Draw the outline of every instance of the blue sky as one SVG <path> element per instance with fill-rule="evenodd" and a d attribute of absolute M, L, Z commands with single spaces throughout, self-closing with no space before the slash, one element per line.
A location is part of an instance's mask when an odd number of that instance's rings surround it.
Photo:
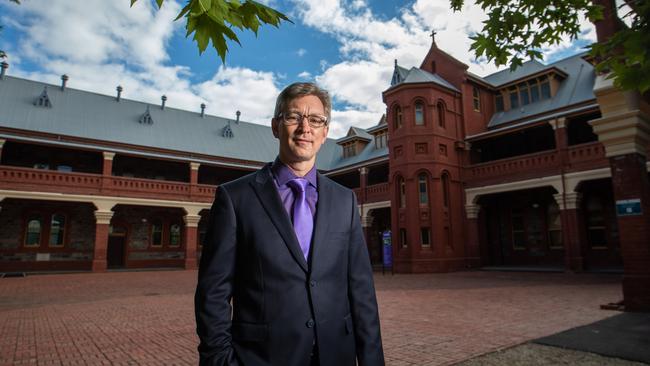
<path fill-rule="evenodd" d="M 285 85 L 298 80 L 316 81 L 330 91 L 335 102 L 330 137 L 342 137 L 352 125 L 366 128 L 375 125 L 385 110 L 380 93 L 388 87 L 395 58 L 404 67 L 418 66 L 431 44 L 430 31 L 435 28 L 437 46 L 470 66 L 470 72 L 483 76 L 498 70 L 494 65 L 478 62 L 469 51 L 469 34 L 480 30 L 485 15 L 469 1 L 461 13 L 451 13 L 448 0 L 379 1 L 361 0 L 268 0 L 264 2 L 287 14 L 295 23 L 283 23 L 279 29 L 268 26 L 261 28 L 257 37 L 248 31 L 239 34 L 243 47 L 231 43 L 225 66 L 210 47 L 200 58 L 195 43 L 185 37 L 184 20 L 172 22 L 182 5 L 182 1 L 166 0 L 162 9 L 158 11 L 151 0 L 139 0 L 132 9 L 129 1 L 86 0 L 82 2 L 67 0 L 27 0 L 18 5 L 0 0 L 0 21 L 4 26 L 0 39 L 0 48 L 8 52 L 9 75 L 58 84 L 63 73 L 69 75 L 69 87 L 113 95 L 118 84 L 124 87 L 123 97 L 158 104 L 163 93 L 168 97 L 167 106 L 198 111 L 201 103 L 207 103 L 207 113 L 231 118 L 240 109 L 243 120 L 269 125 L 275 97 Z M 585 21 L 581 40 L 567 41 L 544 50 L 549 62 L 577 53 L 596 37 L 591 25 Z"/>

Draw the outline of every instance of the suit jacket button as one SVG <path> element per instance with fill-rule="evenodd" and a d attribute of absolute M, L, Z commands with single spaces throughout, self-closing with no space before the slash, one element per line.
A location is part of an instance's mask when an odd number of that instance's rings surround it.
<path fill-rule="evenodd" d="M 315 323 L 313 319 L 309 319 L 306 324 L 306 325 L 308 328 L 312 328 L 313 327 Z"/>
<path fill-rule="evenodd" d="M 316 281 L 315 280 L 311 280 L 310 282 L 310 286 L 313 287 L 316 285 Z"/>

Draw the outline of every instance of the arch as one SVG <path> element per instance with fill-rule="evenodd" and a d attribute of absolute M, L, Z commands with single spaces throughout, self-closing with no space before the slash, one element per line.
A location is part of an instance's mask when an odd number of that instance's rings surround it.
<path fill-rule="evenodd" d="M 406 206 L 406 183 L 404 179 L 401 175 L 397 175 L 396 178 L 395 183 L 396 181 L 396 187 L 397 197 L 396 197 L 398 205 L 397 204 L 398 208 L 405 208 Z"/>
<path fill-rule="evenodd" d="M 443 206 L 446 208 L 450 207 L 451 198 L 450 194 L 450 175 L 448 171 L 444 169 L 441 173 L 441 178 L 442 192 L 443 200 L 442 198 Z"/>
<path fill-rule="evenodd" d="M 430 201 L 429 196 L 430 189 L 429 188 L 430 175 L 426 171 L 421 171 L 417 173 L 418 191 L 418 201 L 421 206 L 428 206 Z"/>
<path fill-rule="evenodd" d="M 400 128 L 403 124 L 403 116 L 402 109 L 400 105 L 395 105 L 392 110 L 393 110 L 393 127 L 395 130 Z"/>
<path fill-rule="evenodd" d="M 425 125 L 425 116 L 426 118 L 425 111 L 425 105 L 424 101 L 420 98 L 417 98 L 414 103 L 414 121 L 415 125 Z"/>
<path fill-rule="evenodd" d="M 43 225 L 41 216 L 37 214 L 33 214 L 28 217 L 25 232 L 25 236 L 23 245 L 26 247 L 40 247 L 41 238 L 43 231 Z"/>
<path fill-rule="evenodd" d="M 445 117 L 446 111 L 446 106 L 445 102 L 441 99 L 440 98 L 436 104 L 436 106 L 438 121 L 438 125 L 443 128 L 446 128 L 446 115 Z"/>

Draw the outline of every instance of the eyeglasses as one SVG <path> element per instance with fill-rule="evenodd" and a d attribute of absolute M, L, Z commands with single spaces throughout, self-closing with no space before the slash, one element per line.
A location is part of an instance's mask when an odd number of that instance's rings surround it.
<path fill-rule="evenodd" d="M 297 112 L 281 113 L 280 115 L 286 125 L 296 125 L 301 123 L 306 117 L 311 128 L 318 128 L 323 127 L 327 125 L 327 118 L 326 116 L 314 114 L 306 115 Z"/>

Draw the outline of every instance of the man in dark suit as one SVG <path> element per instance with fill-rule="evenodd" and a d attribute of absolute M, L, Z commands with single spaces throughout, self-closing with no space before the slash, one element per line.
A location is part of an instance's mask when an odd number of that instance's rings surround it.
<path fill-rule="evenodd" d="M 328 93 L 312 83 L 295 83 L 283 90 L 277 99 L 272 126 L 274 136 L 279 139 L 279 155 L 276 160 L 254 173 L 223 185 L 219 186 L 211 211 L 208 230 L 200 264 L 195 306 L 201 365 L 259 365 L 300 366 L 315 365 L 330 366 L 363 365 L 384 365 L 377 306 L 370 262 L 362 231 L 354 193 L 318 173 L 315 166 L 316 154 L 326 139 L 331 109 L 331 101 Z"/>

